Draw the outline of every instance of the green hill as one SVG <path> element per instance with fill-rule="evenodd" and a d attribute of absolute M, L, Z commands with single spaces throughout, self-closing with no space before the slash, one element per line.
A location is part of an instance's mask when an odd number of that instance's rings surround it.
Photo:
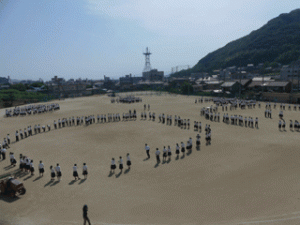
<path fill-rule="evenodd" d="M 245 66 L 250 63 L 256 65 L 260 63 L 273 64 L 275 63 L 288 64 L 295 60 L 300 59 L 300 8 L 287 13 L 283 14 L 271 20 L 265 25 L 259 29 L 251 32 L 250 34 L 237 40 L 230 42 L 225 46 L 203 57 L 192 69 L 181 71 L 171 76 L 186 76 L 193 72 L 210 72 L 215 69 L 225 68 L 236 65 L 237 66 Z"/>

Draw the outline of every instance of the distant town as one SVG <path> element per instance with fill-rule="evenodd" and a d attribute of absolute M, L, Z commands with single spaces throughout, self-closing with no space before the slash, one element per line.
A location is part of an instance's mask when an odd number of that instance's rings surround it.
<path fill-rule="evenodd" d="M 3 103 L 7 102 L 5 106 L 14 105 L 13 102 L 23 99 L 24 103 L 42 101 L 53 99 L 71 98 L 99 94 L 111 93 L 112 97 L 115 93 L 122 92 L 126 92 L 152 90 L 157 91 L 165 91 L 177 94 L 228 97 L 232 97 L 270 101 L 300 103 L 300 89 L 299 82 L 300 60 L 294 62 L 290 65 L 282 65 L 278 64 L 276 68 L 267 67 L 262 63 L 257 65 L 249 64 L 245 67 L 232 66 L 224 69 L 214 70 L 211 74 L 206 72 L 191 73 L 189 77 L 177 77 L 172 74 L 169 76 L 165 76 L 163 71 L 156 69 L 152 69 L 150 63 L 150 54 L 147 47 L 145 55 L 145 67 L 142 76 L 133 76 L 130 74 L 124 75 L 118 79 L 112 79 L 104 74 L 103 79 L 96 80 L 86 79 L 72 79 L 66 80 L 62 77 L 54 76 L 50 81 L 36 80 L 14 80 L 9 77 L 0 77 L 0 96 Z M 22 98 L 12 97 L 12 89 L 18 90 L 20 96 L 20 92 L 25 91 L 32 94 L 28 100 L 23 96 Z M 36 99 L 34 93 L 40 93 L 39 97 Z M 10 97 L 6 95 L 10 92 Z"/>

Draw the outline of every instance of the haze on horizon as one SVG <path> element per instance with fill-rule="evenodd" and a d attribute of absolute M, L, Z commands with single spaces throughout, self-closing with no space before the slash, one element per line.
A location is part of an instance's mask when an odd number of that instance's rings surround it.
<path fill-rule="evenodd" d="M 196 0 L 153 0 L 149 1 L 137 0 L 78 0 L 53 1 L 39 0 L 15 1 L 1 0 L 0 5 L 0 76 L 5 77 L 9 76 L 13 79 L 39 79 L 48 80 L 55 75 L 67 79 L 76 78 L 102 79 L 104 74 L 114 79 L 129 74 L 140 76 L 144 67 L 144 58 L 142 54 L 147 46 L 152 53 L 151 58 L 151 67 L 164 71 L 166 75 L 170 73 L 172 67 L 180 65 L 187 65 L 194 66 L 202 57 L 234 40 L 246 35 L 262 26 L 282 13 L 287 13 L 299 7 L 299 0 L 282 1 L 276 0 L 215 0 L 213 4 L 207 0 L 200 1 Z"/>

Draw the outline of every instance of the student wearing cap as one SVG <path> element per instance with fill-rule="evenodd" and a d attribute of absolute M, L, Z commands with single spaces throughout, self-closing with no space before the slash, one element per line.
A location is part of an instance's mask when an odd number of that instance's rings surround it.
<path fill-rule="evenodd" d="M 83 163 L 83 173 L 84 179 L 87 179 L 88 172 L 87 168 L 86 163 Z"/>

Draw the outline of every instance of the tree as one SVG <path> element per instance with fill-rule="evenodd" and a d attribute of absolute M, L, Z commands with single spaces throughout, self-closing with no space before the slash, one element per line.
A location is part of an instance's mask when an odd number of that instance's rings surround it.
<path fill-rule="evenodd" d="M 184 94 L 192 94 L 193 92 L 193 87 L 190 83 L 186 82 L 185 81 L 181 87 L 181 93 Z"/>
<path fill-rule="evenodd" d="M 8 95 L 4 95 L 1 100 L 2 100 L 3 104 L 3 107 L 10 107 L 12 106 L 14 101 L 15 101 L 15 97 L 13 93 L 9 93 Z"/>

